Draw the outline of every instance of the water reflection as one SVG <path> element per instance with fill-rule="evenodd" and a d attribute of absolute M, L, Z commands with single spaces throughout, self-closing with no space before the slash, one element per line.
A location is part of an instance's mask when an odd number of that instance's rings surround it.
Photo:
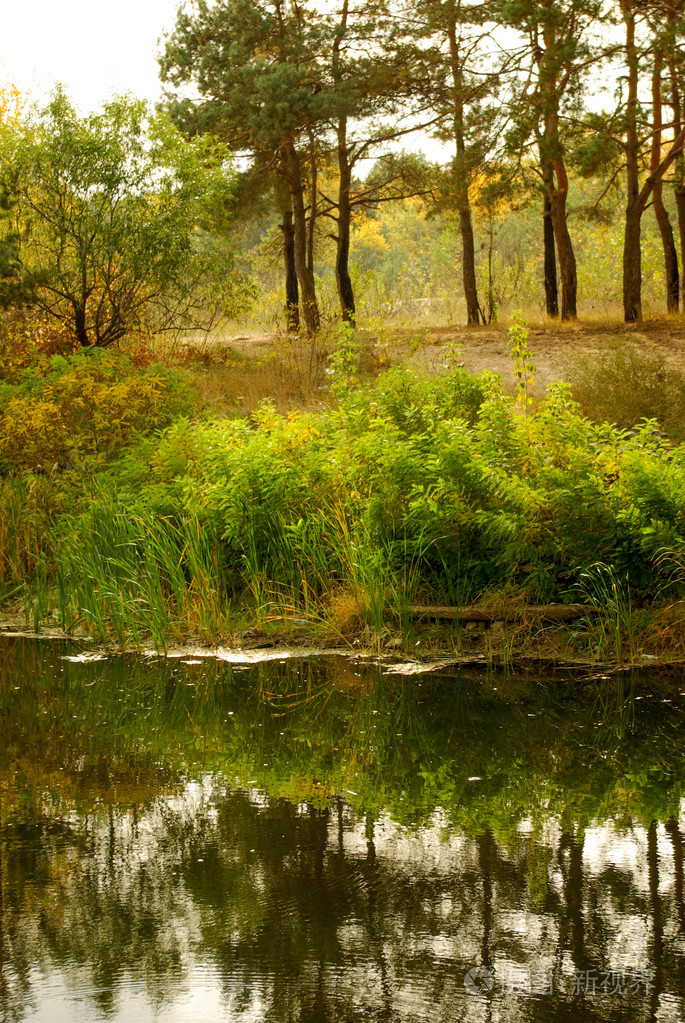
<path fill-rule="evenodd" d="M 375 667 L 337 663 L 271 665 L 243 671 L 211 664 L 69 663 L 53 647 L 23 642 L 5 646 L 0 672 L 2 721 L 0 841 L 1 1005 L 8 1020 L 276 1020 L 682 1020 L 684 1012 L 685 920 L 682 825 L 683 704 L 677 679 L 609 679 L 579 685 L 563 679 L 381 679 Z"/>

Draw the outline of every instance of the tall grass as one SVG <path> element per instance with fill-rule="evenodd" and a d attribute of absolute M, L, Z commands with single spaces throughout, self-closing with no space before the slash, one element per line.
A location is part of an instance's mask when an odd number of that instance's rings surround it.
<path fill-rule="evenodd" d="M 585 601 L 596 613 L 588 619 L 588 630 L 590 639 L 594 643 L 597 655 L 604 659 L 614 659 L 620 663 L 627 660 L 634 662 L 638 655 L 633 617 L 633 604 L 630 586 L 627 580 L 620 577 L 611 564 L 595 563 L 580 574 L 578 587 Z"/>
<path fill-rule="evenodd" d="M 27 480 L 6 479 L 0 482 L 0 599 L 22 585 L 25 579 L 35 573 L 49 545 L 50 527 L 50 517 L 59 507 L 60 501 L 55 489 L 43 480 L 35 477 Z"/>
<path fill-rule="evenodd" d="M 583 413 L 596 422 L 610 422 L 622 427 L 632 428 L 643 419 L 657 419 L 661 428 L 676 444 L 685 441 L 685 377 L 678 366 L 669 365 L 663 351 L 656 347 L 642 351 L 635 345 L 616 339 L 606 350 L 576 361 L 569 374 L 573 389 L 573 394 Z"/>
<path fill-rule="evenodd" d="M 275 515 L 267 546 L 258 530 L 248 531 L 237 574 L 226 569 L 226 552 L 196 516 L 177 520 L 148 512 L 132 514 L 122 507 L 107 504 L 94 507 L 88 517 L 62 519 L 56 539 L 56 582 L 44 566 L 35 573 L 25 607 L 36 627 L 54 611 L 64 630 L 84 629 L 102 641 L 139 644 L 150 639 L 158 649 L 165 649 L 170 639 L 194 633 L 211 643 L 231 629 L 232 610 L 248 607 L 252 620 L 263 621 L 278 614 L 320 624 L 337 633 L 354 618 L 367 639 L 379 645 L 387 621 L 395 620 L 403 633 L 411 632 L 410 604 L 416 599 L 423 547 L 407 537 L 389 540 L 379 537 L 363 519 L 353 523 L 340 504 L 325 507 L 308 520 L 289 525 L 283 516 Z M 344 605 L 346 622 L 339 620 Z"/>
<path fill-rule="evenodd" d="M 249 536 L 242 577 L 255 608 L 269 614 L 291 612 L 313 622 L 325 623 L 338 634 L 343 627 L 354 628 L 355 623 L 378 644 L 388 621 L 396 621 L 404 635 L 412 630 L 408 607 L 416 598 L 421 579 L 421 560 L 429 544 L 407 536 L 388 539 L 372 528 L 364 517 L 353 520 L 340 501 L 319 508 L 310 516 L 289 524 L 282 514 L 275 514 L 270 539 L 274 549 L 265 552 L 254 533 Z"/>
<path fill-rule="evenodd" d="M 83 529 L 84 518 L 63 520 L 56 541 L 56 595 L 59 617 L 63 628 L 70 629 L 80 625 L 102 640 L 139 643 L 149 635 L 157 648 L 165 648 L 169 638 L 194 632 L 211 642 L 226 626 L 230 612 L 218 546 L 211 534 L 201 527 L 197 516 L 175 520 L 147 512 L 133 515 L 118 506 L 104 504 L 93 509 L 88 529 Z M 45 606 L 46 578 L 36 578 L 32 604 Z"/>

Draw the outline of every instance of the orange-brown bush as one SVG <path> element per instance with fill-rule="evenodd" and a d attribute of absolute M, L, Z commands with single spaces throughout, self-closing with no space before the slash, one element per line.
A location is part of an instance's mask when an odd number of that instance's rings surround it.
<path fill-rule="evenodd" d="M 22 371 L 42 357 L 57 355 L 65 356 L 78 350 L 79 346 L 75 338 L 65 326 L 53 323 L 20 310 L 13 310 L 3 314 L 0 324 L 0 381 L 15 382 Z"/>

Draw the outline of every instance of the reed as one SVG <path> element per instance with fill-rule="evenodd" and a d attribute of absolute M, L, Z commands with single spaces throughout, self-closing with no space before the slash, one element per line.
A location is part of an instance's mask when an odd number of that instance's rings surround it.
<path fill-rule="evenodd" d="M 630 585 L 627 580 L 620 577 L 612 565 L 596 562 L 580 574 L 578 586 L 585 602 L 591 606 L 596 613 L 586 619 L 586 626 L 590 640 L 594 646 L 596 656 L 604 660 L 616 660 L 619 664 L 627 661 L 634 662 L 639 654 L 633 618 L 633 604 Z"/>
<path fill-rule="evenodd" d="M 193 633 L 211 642 L 226 628 L 230 613 L 230 602 L 227 598 L 219 549 L 212 535 L 202 528 L 197 517 L 175 520 L 148 512 L 132 515 L 116 505 L 106 504 L 92 509 L 89 529 L 84 528 L 84 517 L 63 520 L 56 540 L 56 593 L 61 624 L 68 631 L 80 625 L 103 641 L 140 643 L 149 636 L 157 648 L 164 649 L 169 639 Z M 45 613 L 48 588 L 46 579 L 37 579 L 33 588 L 33 602 Z"/>

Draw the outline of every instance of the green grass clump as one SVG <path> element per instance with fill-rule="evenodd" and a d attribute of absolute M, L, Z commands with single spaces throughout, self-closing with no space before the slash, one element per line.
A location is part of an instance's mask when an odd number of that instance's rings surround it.
<path fill-rule="evenodd" d="M 218 594 L 225 589 L 217 547 L 209 533 L 200 529 L 198 519 L 188 518 L 176 521 L 146 512 L 131 515 L 130 510 L 108 503 L 94 505 L 88 516 L 62 522 L 62 542 L 57 553 L 57 589 L 61 624 L 66 629 L 81 623 L 101 639 L 115 638 L 121 645 L 130 640 L 138 641 L 149 635 L 158 648 L 163 648 L 170 637 L 194 633 L 212 642 L 223 624 L 228 608 Z"/>

